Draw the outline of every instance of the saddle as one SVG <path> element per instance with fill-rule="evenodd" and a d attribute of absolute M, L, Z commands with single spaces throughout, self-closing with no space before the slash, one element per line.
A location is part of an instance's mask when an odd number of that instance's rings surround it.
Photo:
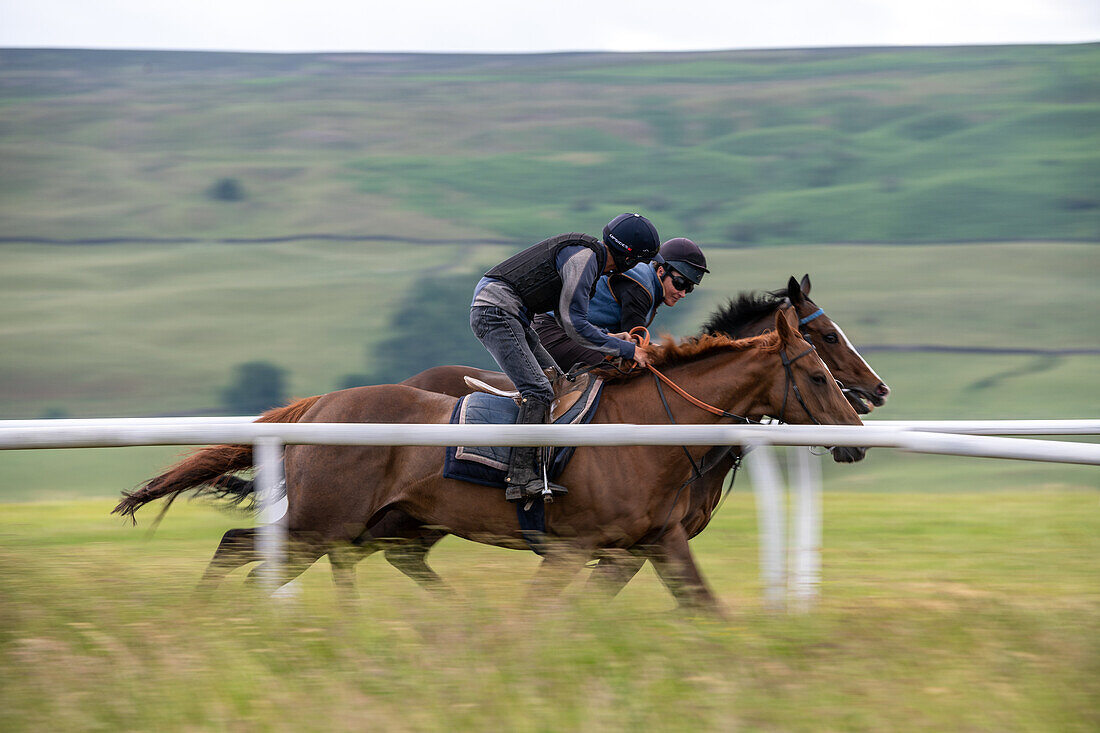
<path fill-rule="evenodd" d="M 510 459 L 511 448 L 500 446 L 452 446 L 445 449 L 444 477 L 505 489 L 506 485 L 504 480 Z M 451 424 L 514 424 L 519 408 L 511 395 L 501 396 L 498 389 L 490 388 L 485 391 L 473 392 L 459 399 L 454 406 L 450 419 Z M 603 379 L 591 378 L 584 389 L 569 390 L 564 401 L 556 400 L 559 405 L 571 402 L 571 406 L 554 421 L 563 424 L 582 424 L 590 422 L 594 416 L 602 390 Z M 551 480 L 559 476 L 575 449 L 571 447 L 553 449 L 547 472 Z"/>
<path fill-rule="evenodd" d="M 569 411 L 586 391 L 591 381 L 591 375 L 586 372 L 579 375 L 571 380 L 557 373 L 551 376 L 551 370 L 546 370 L 548 377 L 551 377 L 551 384 L 554 391 L 554 398 L 550 407 L 550 422 L 555 422 Z M 517 405 L 521 404 L 522 398 L 518 390 L 505 390 L 497 388 L 471 376 L 465 376 L 464 381 L 472 390 L 512 399 Z"/>

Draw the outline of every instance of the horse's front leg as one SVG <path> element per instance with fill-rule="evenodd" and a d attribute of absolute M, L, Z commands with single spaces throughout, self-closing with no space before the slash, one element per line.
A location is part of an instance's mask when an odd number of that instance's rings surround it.
<path fill-rule="evenodd" d="M 527 595 L 528 604 L 544 604 L 558 597 L 567 585 L 585 565 L 587 557 L 573 548 L 567 548 L 559 546 L 548 552 L 543 558 L 529 587 Z"/>
<path fill-rule="evenodd" d="M 711 591 L 699 571 L 689 547 L 687 535 L 680 523 L 669 527 L 657 542 L 647 547 L 646 551 L 655 568 L 659 577 L 677 600 L 680 606 L 703 610 L 720 617 L 725 615 L 720 603 Z"/>
<path fill-rule="evenodd" d="M 589 576 L 586 587 L 609 598 L 616 596 L 622 589 L 642 568 L 646 560 L 644 556 L 623 553 L 601 558 Z"/>
<path fill-rule="evenodd" d="M 417 539 L 401 542 L 385 548 L 385 558 L 394 567 L 428 591 L 442 595 L 449 595 L 453 593 L 452 589 L 426 562 L 427 552 L 447 534 L 441 531 L 424 530 L 423 535 Z"/>

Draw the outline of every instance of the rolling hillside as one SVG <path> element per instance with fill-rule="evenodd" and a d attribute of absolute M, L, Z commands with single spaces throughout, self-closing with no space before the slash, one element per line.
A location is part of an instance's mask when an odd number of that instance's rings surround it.
<path fill-rule="evenodd" d="M 485 237 L 531 241 L 633 208 L 651 214 L 662 232 L 685 234 L 708 244 L 760 245 L 778 243 L 1100 239 L 1100 45 L 1073 46 L 809 50 L 650 54 L 558 54 L 518 56 L 351 54 L 241 54 L 0 49 L 0 155 L 6 172 L 0 184 L 0 236 L 7 238 L 178 238 L 275 237 L 313 233 L 445 240 Z"/>

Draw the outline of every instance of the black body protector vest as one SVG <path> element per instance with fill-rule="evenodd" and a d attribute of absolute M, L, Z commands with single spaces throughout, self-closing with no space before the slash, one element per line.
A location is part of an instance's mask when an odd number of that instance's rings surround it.
<path fill-rule="evenodd" d="M 605 268 L 608 254 L 604 245 L 597 238 L 581 233 L 568 233 L 552 237 L 532 246 L 509 258 L 484 274 L 488 277 L 500 280 L 511 286 L 532 314 L 544 313 L 555 310 L 558 306 L 563 284 L 555 263 L 558 254 L 563 247 L 575 245 L 586 246 L 597 255 L 597 276 L 593 282 L 589 296 L 594 295 L 599 276 Z"/>

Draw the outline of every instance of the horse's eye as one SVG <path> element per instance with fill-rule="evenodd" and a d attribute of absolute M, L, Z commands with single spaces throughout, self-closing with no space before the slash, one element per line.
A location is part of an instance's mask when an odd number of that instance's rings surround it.
<path fill-rule="evenodd" d="M 834 332 L 829 332 L 831 333 L 826 334 L 824 338 L 827 343 L 831 343 L 833 344 L 838 343 L 839 339 L 838 335 Z"/>
<path fill-rule="evenodd" d="M 824 375 L 818 374 L 814 374 L 811 378 L 814 383 L 819 385 L 823 385 L 827 383 L 827 379 Z"/>

